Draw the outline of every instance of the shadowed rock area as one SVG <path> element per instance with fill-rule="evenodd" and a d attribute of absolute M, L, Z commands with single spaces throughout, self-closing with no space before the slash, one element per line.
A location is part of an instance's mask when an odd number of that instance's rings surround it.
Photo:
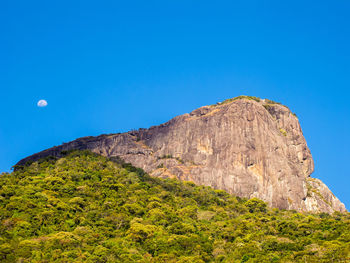
<path fill-rule="evenodd" d="M 153 176 L 162 177 L 172 177 L 224 190 L 235 195 L 248 198 L 257 197 L 280 209 L 294 209 L 299 211 L 322 212 L 346 211 L 345 207 L 320 180 L 311 178 L 310 175 L 314 169 L 313 159 L 308 148 L 297 117 L 286 107 L 266 99 L 262 100 L 254 97 L 242 96 L 214 105 L 201 107 L 188 114 L 178 116 L 163 124 L 146 129 L 119 134 L 105 135 L 94 137 L 85 137 L 43 151 L 21 160 L 17 165 L 22 165 L 49 156 L 60 157 L 64 151 L 76 149 L 83 150 L 87 149 L 99 154 L 109 157 L 118 157 L 135 166 L 143 169 Z"/>

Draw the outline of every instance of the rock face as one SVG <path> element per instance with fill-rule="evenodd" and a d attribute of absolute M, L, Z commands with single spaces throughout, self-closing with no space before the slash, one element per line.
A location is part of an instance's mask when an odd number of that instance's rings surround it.
<path fill-rule="evenodd" d="M 294 209 L 300 211 L 323 212 L 346 211 L 345 207 L 320 180 L 311 178 L 310 174 L 315 170 L 313 160 L 302 133 L 297 117 L 286 107 L 268 100 L 263 100 L 253 97 L 242 96 L 234 99 L 230 99 L 216 105 L 205 106 L 195 110 L 189 114 L 185 114 L 174 118 L 166 123 L 146 129 L 119 134 L 80 138 L 71 142 L 51 148 L 23 159 L 16 165 L 22 165 L 29 161 L 33 161 L 46 156 L 61 156 L 63 151 L 74 149 L 88 149 L 96 153 L 109 157 L 119 157 L 137 167 L 142 168 L 153 176 L 164 177 L 175 177 L 181 180 L 192 181 L 197 184 L 211 186 L 217 189 L 222 189 L 237 196 L 249 198 L 256 197 L 268 202 L 271 206 L 283 209 Z"/>

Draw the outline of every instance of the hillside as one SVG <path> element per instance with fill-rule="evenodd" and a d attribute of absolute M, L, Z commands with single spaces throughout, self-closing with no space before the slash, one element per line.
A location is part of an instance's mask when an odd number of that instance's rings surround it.
<path fill-rule="evenodd" d="M 323 212 L 346 211 L 345 207 L 320 180 L 310 177 L 314 169 L 313 159 L 304 137 L 297 117 L 285 106 L 267 99 L 245 96 L 241 96 L 216 104 L 202 107 L 191 112 L 177 117 L 161 125 L 120 134 L 114 134 L 80 138 L 71 142 L 39 152 L 20 161 L 18 166 L 48 156 L 61 156 L 63 152 L 71 150 L 89 150 L 108 157 L 118 157 L 129 163 L 146 171 L 152 176 L 164 178 L 175 178 L 185 181 L 192 181 L 198 185 L 204 185 L 223 190 L 243 198 L 258 198 L 263 200 L 273 207 L 300 211 Z"/>
<path fill-rule="evenodd" d="M 124 163 L 116 157 L 112 161 L 102 156 L 85 151 L 76 151 L 69 153 L 61 153 L 59 160 L 53 157 L 39 160 L 23 167 L 19 167 L 13 172 L 0 174 L 0 262 L 202 262 L 350 262 L 350 213 L 336 213 L 330 215 L 325 213 L 315 214 L 307 214 L 270 208 L 263 202 L 255 198 L 249 200 L 235 197 L 223 191 L 174 179 L 163 179 L 150 176 L 140 169 Z"/>

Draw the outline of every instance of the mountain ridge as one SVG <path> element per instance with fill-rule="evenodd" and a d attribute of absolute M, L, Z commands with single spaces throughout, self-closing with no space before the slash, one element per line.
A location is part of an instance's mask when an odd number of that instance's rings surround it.
<path fill-rule="evenodd" d="M 142 169 L 156 177 L 170 177 L 193 182 L 197 184 L 211 186 L 217 189 L 221 189 L 241 197 L 251 198 L 256 197 L 268 202 L 271 206 L 283 209 L 294 209 L 300 211 L 323 212 L 346 211 L 345 207 L 321 181 L 310 177 L 314 169 L 314 165 L 312 157 L 305 140 L 297 117 L 285 106 L 267 99 L 261 99 L 249 96 L 241 96 L 213 105 L 201 107 L 189 113 L 177 116 L 167 122 L 160 125 L 119 134 L 100 135 L 96 137 L 88 136 L 43 151 L 23 159 L 16 165 L 22 165 L 29 161 L 34 161 L 50 155 L 60 157 L 62 152 L 73 150 L 89 150 L 108 157 L 118 157 L 131 164 Z"/>

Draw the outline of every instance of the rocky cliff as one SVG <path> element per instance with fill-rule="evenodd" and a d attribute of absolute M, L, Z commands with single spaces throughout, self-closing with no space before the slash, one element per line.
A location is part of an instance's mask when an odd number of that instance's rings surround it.
<path fill-rule="evenodd" d="M 345 211 L 345 207 L 320 180 L 311 178 L 314 167 L 313 160 L 302 133 L 298 119 L 287 107 L 268 100 L 261 100 L 254 97 L 241 96 L 215 105 L 201 107 L 188 114 L 178 116 L 163 124 L 146 129 L 119 134 L 103 135 L 96 137 L 84 137 L 62 145 L 51 148 L 28 157 L 20 161 L 17 165 L 22 165 L 29 161 L 34 161 L 50 155 L 60 157 L 63 151 L 75 149 L 88 149 L 99 154 L 109 157 L 119 157 L 137 167 L 142 168 L 153 176 L 166 177 L 175 177 L 181 180 L 192 181 L 198 184 L 211 186 L 239 196 L 248 198 L 257 197 L 267 202 L 272 206 L 283 209 L 294 209 L 300 211 L 322 212 Z"/>

